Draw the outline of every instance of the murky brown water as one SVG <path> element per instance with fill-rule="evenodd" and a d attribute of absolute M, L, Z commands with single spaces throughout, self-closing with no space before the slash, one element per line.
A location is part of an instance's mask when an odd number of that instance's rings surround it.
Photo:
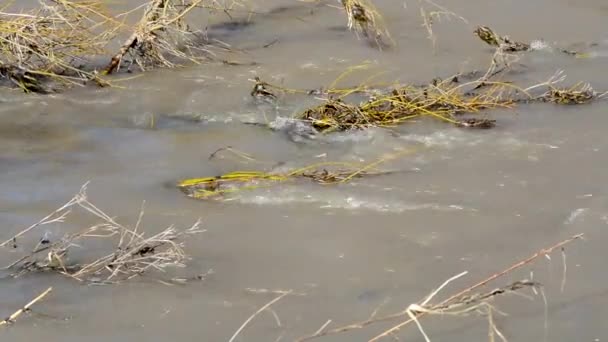
<path fill-rule="evenodd" d="M 109 213 L 129 223 L 135 222 L 142 201 L 146 201 L 146 224 L 157 230 L 171 223 L 185 227 L 202 216 L 207 232 L 189 241 L 187 250 L 193 259 L 187 270 L 196 273 L 215 271 L 205 281 L 169 287 L 146 279 L 116 286 L 84 286 L 59 276 L 37 275 L 1 280 L 0 315 L 7 315 L 51 284 L 56 291 L 34 310 L 38 313 L 0 332 L 6 341 L 138 341 L 227 341 L 244 320 L 273 296 L 247 293 L 246 288 L 290 289 L 307 295 L 286 297 L 274 307 L 282 326 L 267 312 L 261 314 L 242 334 L 238 341 L 288 341 L 314 331 L 330 318 L 333 327 L 365 318 L 384 301 L 383 312 L 397 311 L 415 302 L 448 278 L 466 269 L 471 273 L 443 294 L 474 282 L 539 249 L 576 233 L 586 233 L 587 241 L 568 247 L 568 279 L 564 293 L 560 293 L 561 263 L 559 256 L 511 275 L 500 284 L 528 277 L 530 269 L 546 285 L 550 341 L 603 341 L 608 339 L 608 278 L 604 270 L 608 217 L 607 102 L 571 107 L 544 105 L 521 106 L 516 112 L 495 112 L 500 127 L 489 131 L 466 131 L 434 123 L 405 125 L 392 131 L 374 130 L 293 142 L 288 133 L 240 123 L 283 118 L 310 104 L 312 99 L 289 95 L 282 99 L 278 109 L 252 103 L 249 95 L 253 75 L 292 87 L 310 88 L 328 84 L 347 67 L 369 61 L 370 68 L 344 82 L 356 82 L 383 71 L 382 80 L 420 83 L 461 70 L 484 69 L 493 53 L 470 33 L 477 24 L 487 24 L 522 41 L 541 38 L 567 48 L 597 41 L 590 59 L 575 59 L 555 53 L 536 52 L 523 59 L 525 74 L 510 76 L 524 84 L 539 82 L 562 68 L 570 81 L 587 80 L 598 90 L 608 89 L 608 10 L 603 0 L 565 1 L 453 1 L 447 6 L 469 19 L 469 26 L 455 20 L 435 26 L 438 41 L 435 54 L 426 38 L 416 2 L 376 1 L 399 47 L 383 52 L 372 49 L 344 29 L 345 21 L 338 9 L 285 0 L 257 1 L 251 24 L 229 29 L 218 26 L 209 33 L 247 53 L 230 55 L 234 60 L 259 62 L 258 66 L 201 65 L 175 70 L 156 70 L 125 84 L 128 89 L 77 89 L 59 95 L 36 96 L 10 91 L 0 92 L 0 241 L 41 218 L 69 199 L 88 180 L 91 200 Z M 210 153 L 229 144 L 264 160 L 300 166 L 323 160 L 370 161 L 403 147 L 417 147 L 417 153 L 388 163 L 387 168 L 407 171 L 335 188 L 312 186 L 291 186 L 255 191 L 229 203 L 193 202 L 166 184 L 184 177 L 213 175 L 245 167 L 239 163 L 206 160 Z M 497 303 L 510 317 L 497 317 L 498 324 L 510 341 L 539 341 L 545 336 L 543 301 L 512 297 Z M 423 322 L 433 341 L 486 340 L 486 322 L 479 318 L 432 317 Z M 383 329 L 379 327 L 322 341 L 363 341 Z M 408 341 L 423 341 L 415 327 L 408 327 L 399 336 Z M 2 265 L 14 258 L 12 253 L 1 253 Z M 49 227 L 51 234 L 62 235 L 61 227 Z M 228 19 L 219 15 L 210 25 Z M 147 127 L 154 115 L 154 129 Z"/>

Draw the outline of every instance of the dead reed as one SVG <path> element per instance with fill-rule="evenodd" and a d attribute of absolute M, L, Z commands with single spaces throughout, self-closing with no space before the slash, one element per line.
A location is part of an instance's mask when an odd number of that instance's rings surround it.
<path fill-rule="evenodd" d="M 393 44 L 390 34 L 383 21 L 381 14 L 370 0 L 340 0 L 346 13 L 348 22 L 347 24 L 349 29 L 354 31 L 357 36 L 361 35 L 371 43 L 381 49 L 389 46 Z"/>
<path fill-rule="evenodd" d="M 74 209 L 78 209 L 100 222 L 72 233 L 67 233 L 55 242 L 46 237 L 40 238 L 33 249 L 4 268 L 13 271 L 12 276 L 17 277 L 32 272 L 56 272 L 80 281 L 85 281 L 94 279 L 109 282 L 117 282 L 130 279 L 152 271 L 163 272 L 168 268 L 183 267 L 189 259 L 184 250 L 184 241 L 188 236 L 202 232 L 199 220 L 188 229 L 180 230 L 172 226 L 150 236 L 141 225 L 144 212 L 141 210 L 137 223 L 132 227 L 120 224 L 89 201 L 87 197 L 85 184 L 80 192 L 64 205 L 40 221 L 22 231 L 0 246 L 17 248 L 22 244 L 17 240 L 26 235 L 31 235 L 39 228 L 50 223 L 63 223 Z M 84 249 L 95 244 L 102 244 L 109 247 L 105 255 L 96 258 L 86 257 L 70 258 L 71 251 L 76 248 Z"/>
<path fill-rule="evenodd" d="M 125 63 L 129 67 L 135 63 L 143 72 L 149 68 L 162 67 L 176 67 L 176 61 L 189 61 L 198 64 L 199 58 L 190 50 L 197 36 L 189 27 L 186 22 L 186 16 L 192 11 L 197 9 L 203 4 L 203 0 L 195 0 L 188 4 L 184 2 L 169 0 L 154 0 L 149 2 L 140 21 L 135 25 L 129 38 L 125 40 L 120 49 L 111 59 L 110 63 L 105 68 L 104 73 L 109 74 L 119 70 Z"/>
<path fill-rule="evenodd" d="M 23 314 L 31 311 L 31 307 L 43 299 L 52 291 L 52 287 L 50 287 L 40 294 L 25 305 L 21 308 L 16 311 L 8 317 L 0 321 L 0 326 L 4 326 L 9 325 L 15 323 L 18 318 Z"/>
<path fill-rule="evenodd" d="M 464 276 L 468 272 L 463 272 L 449 279 L 419 302 L 408 305 L 404 310 L 378 318 L 375 311 L 370 318 L 366 320 L 327 330 L 327 323 L 320 329 L 313 334 L 301 338 L 296 341 L 301 342 L 326 336 L 344 333 L 350 331 L 363 329 L 375 324 L 399 321 L 398 323 L 369 340 L 369 342 L 374 342 L 386 338 L 397 339 L 396 333 L 407 325 L 415 324 L 427 342 L 431 341 L 420 323 L 421 318 L 430 315 L 442 315 L 459 316 L 477 313 L 487 317 L 489 324 L 489 335 L 491 342 L 494 336 L 505 338 L 493 323 L 493 313 L 500 312 L 493 306 L 492 301 L 496 297 L 520 292 L 529 288 L 535 293 L 540 293 L 544 297 L 541 284 L 531 280 L 521 280 L 510 283 L 491 290 L 478 291 L 483 287 L 543 257 L 547 257 L 556 250 L 561 250 L 564 254 L 564 247 L 568 244 L 583 237 L 581 233 L 546 248 L 541 249 L 530 256 L 508 267 L 502 271 L 495 273 L 472 285 L 450 296 L 446 299 L 436 304 L 430 304 L 434 297 L 450 283 Z"/>
<path fill-rule="evenodd" d="M 452 19 L 456 19 L 468 25 L 468 20 L 462 16 L 448 9 L 448 8 L 438 4 L 431 0 L 419 0 L 420 8 L 420 14 L 423 21 L 422 26 L 427 30 L 427 38 L 431 41 L 434 52 L 437 44 L 437 37 L 433 28 L 435 24 L 444 21 L 448 21 Z M 430 6 L 429 10 L 426 6 Z"/>

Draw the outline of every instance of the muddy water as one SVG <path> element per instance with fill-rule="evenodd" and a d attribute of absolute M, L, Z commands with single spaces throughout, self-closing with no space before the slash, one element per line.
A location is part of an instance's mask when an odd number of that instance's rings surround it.
<path fill-rule="evenodd" d="M 416 301 L 450 277 L 467 269 L 471 273 L 446 290 L 445 296 L 542 247 L 580 232 L 588 238 L 567 249 L 568 280 L 562 294 L 562 264 L 560 254 L 507 277 L 495 286 L 533 276 L 545 284 L 548 301 L 547 317 L 541 299 L 507 298 L 496 304 L 510 316 L 495 318 L 502 332 L 512 341 L 556 341 L 602 341 L 608 339 L 608 278 L 603 270 L 608 219 L 606 102 L 574 107 L 531 105 L 492 113 L 500 125 L 491 131 L 466 131 L 427 121 L 390 130 L 375 130 L 307 139 L 286 130 L 271 131 L 241 122 L 275 121 L 315 102 L 309 98 L 286 94 L 276 107 L 252 103 L 249 94 L 253 75 L 291 87 L 312 88 L 328 84 L 348 67 L 368 62 L 368 68 L 347 78 L 342 84 L 355 83 L 374 75 L 378 80 L 423 83 L 434 77 L 486 67 L 493 53 L 470 33 L 476 24 L 486 24 L 521 41 L 543 38 L 555 47 L 576 48 L 596 42 L 588 59 L 576 59 L 543 50 L 526 56 L 512 78 L 523 84 L 537 83 L 562 68 L 570 81 L 587 80 L 598 90 L 608 89 L 608 11 L 603 1 L 451 1 L 450 9 L 467 17 L 469 25 L 454 20 L 436 25 L 437 43 L 434 51 L 421 25 L 416 2 L 377 1 L 398 47 L 382 52 L 372 49 L 344 29 L 345 22 L 338 9 L 292 1 L 265 1 L 252 4 L 257 13 L 248 24 L 224 25 L 228 17 L 216 16 L 208 21 L 209 33 L 243 52 L 229 55 L 230 60 L 259 63 L 255 66 L 203 65 L 168 71 L 154 71 L 123 84 L 127 89 L 79 89 L 52 96 L 32 96 L 4 90 L 0 94 L 0 237 L 3 241 L 64 203 L 88 180 L 90 200 L 125 223 L 135 223 L 142 201 L 146 201 L 145 225 L 155 232 L 170 224 L 186 227 L 201 216 L 207 232 L 187 242 L 192 261 L 184 272 L 198 274 L 214 270 L 204 281 L 169 287 L 147 279 L 115 286 L 85 286 L 55 275 L 32 275 L 17 279 L 1 279 L 0 315 L 7 315 L 49 285 L 56 289 L 29 317 L 0 332 L 6 341 L 130 341 L 135 340 L 226 341 L 249 315 L 274 297 L 267 294 L 252 294 L 245 289 L 291 289 L 305 296 L 289 296 L 274 306 L 280 325 L 268 311 L 259 315 L 237 341 L 287 341 L 315 331 L 330 318 L 333 326 L 365 319 L 384 302 L 380 312 L 395 312 Z M 213 175 L 238 169 L 269 168 L 282 161 L 291 167 L 325 161 L 371 161 L 407 147 L 414 153 L 386 163 L 385 168 L 402 172 L 332 188 L 303 184 L 251 191 L 226 204 L 189 200 L 167 184 L 184 177 Z M 423 324 L 434 341 L 468 341 L 486 339 L 486 322 L 479 318 L 434 317 Z M 261 163 L 244 165 L 234 160 L 207 160 L 210 153 L 228 144 L 255 156 Z M 386 326 L 338 336 L 326 341 L 363 341 Z M 406 340 L 424 340 L 411 326 L 399 335 Z M 41 229 L 53 236 L 62 236 L 66 225 Z M 14 258 L 14 252 L 1 253 L 3 265 Z"/>

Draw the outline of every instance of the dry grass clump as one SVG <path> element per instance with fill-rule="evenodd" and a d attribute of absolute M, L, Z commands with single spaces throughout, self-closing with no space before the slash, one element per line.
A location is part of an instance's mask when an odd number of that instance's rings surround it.
<path fill-rule="evenodd" d="M 505 94 L 509 87 L 503 84 L 493 84 L 476 93 L 465 91 L 465 87 L 457 82 L 456 77 L 443 81 L 436 80 L 426 87 L 408 86 L 399 87 L 386 92 L 369 96 L 368 100 L 356 105 L 346 103 L 341 99 L 330 98 L 320 105 L 306 110 L 296 115 L 296 118 L 308 122 L 316 129 L 321 132 L 342 131 L 352 129 L 358 129 L 375 126 L 382 127 L 388 127 L 418 118 L 429 117 L 461 127 L 482 128 L 489 128 L 493 126 L 493 121 L 484 119 L 464 119 L 459 117 L 464 114 L 474 114 L 486 109 L 499 108 L 510 108 L 514 102 Z"/>
<path fill-rule="evenodd" d="M 341 131 L 352 129 L 364 128 L 370 124 L 365 115 L 358 106 L 345 103 L 340 99 L 330 98 L 323 103 L 315 107 L 305 110 L 295 118 L 308 122 L 317 130 L 322 132 Z"/>
<path fill-rule="evenodd" d="M 187 3 L 183 1 L 167 0 L 153 0 L 148 3 L 141 20 L 133 27 L 131 35 L 122 45 L 118 53 L 114 55 L 104 71 L 107 74 L 117 71 L 126 64 L 127 68 L 135 63 L 143 72 L 149 68 L 162 67 L 175 67 L 179 61 L 189 61 L 198 64 L 200 51 L 193 51 L 196 47 L 196 40 L 203 40 L 195 32 L 191 30 L 186 22 L 187 15 L 194 10 L 202 8 L 205 0 L 197 0 Z"/>
<path fill-rule="evenodd" d="M 504 108 L 513 109 L 517 103 L 528 103 L 536 101 L 553 102 L 560 104 L 581 104 L 606 97 L 608 92 L 601 93 L 595 92 L 589 84 L 579 83 L 569 88 L 558 88 L 557 85 L 564 81 L 566 77 L 560 69 L 545 81 L 524 88 L 509 81 L 497 79 L 510 70 L 519 57 L 515 54 L 503 51 L 504 46 L 497 48 L 489 67 L 484 74 L 474 72 L 452 76 L 443 80 L 436 78 L 426 86 L 400 85 L 390 87 L 374 88 L 364 84 L 344 89 L 325 89 L 321 91 L 311 91 L 288 89 L 262 82 L 265 86 L 295 93 L 303 93 L 326 96 L 322 103 L 297 113 L 294 118 L 311 126 L 316 132 L 327 133 L 374 127 L 391 127 L 425 117 L 451 124 L 457 127 L 487 129 L 495 127 L 497 120 L 476 116 L 494 109 Z M 346 99 L 353 98 L 359 99 L 358 104 Z"/>
<path fill-rule="evenodd" d="M 263 172 L 253 171 L 237 171 L 214 177 L 193 178 L 183 180 L 177 183 L 177 187 L 189 197 L 197 199 L 220 199 L 224 196 L 232 193 L 249 189 L 253 189 L 288 180 L 288 176 Z"/>
<path fill-rule="evenodd" d="M 92 80 L 99 85 L 109 85 L 99 77 L 97 70 L 99 62 L 108 56 L 109 62 L 101 69 L 101 74 L 110 74 L 137 65 L 142 71 L 157 67 L 174 67 L 186 61 L 197 63 L 208 56 L 210 51 L 203 36 L 187 25 L 188 15 L 195 10 L 213 11 L 219 9 L 229 10 L 235 6 L 235 1 L 220 2 L 213 0 L 196 0 L 189 2 L 181 0 L 149 0 L 143 10 L 142 18 L 132 28 L 125 24 L 126 18 L 133 13 L 138 13 L 141 7 L 114 16 L 109 14 L 101 1 L 41 0 L 39 7 L 25 13 L 14 13 L 0 12 L 0 76 L 14 85 L 28 92 L 47 93 L 72 84 L 82 84 Z M 106 50 L 108 45 L 114 42 L 119 35 L 125 33 L 129 36 L 113 56 Z M 6 0 L 0 7 L 7 8 L 13 1 Z"/>
<path fill-rule="evenodd" d="M 52 80 L 65 84 L 79 84 L 91 80 L 101 82 L 91 70 L 87 71 L 85 66 L 90 64 L 89 58 L 103 53 L 105 45 L 114 34 L 114 30 L 106 28 L 114 21 L 106 13 L 100 1 L 74 2 L 66 0 L 49 0 L 40 2 L 40 7 L 25 13 L 0 13 L 0 76 L 25 91 L 46 93 L 53 90 L 46 87 L 44 81 Z"/>
<path fill-rule="evenodd" d="M 352 165 L 345 163 L 322 163 L 303 168 L 279 173 L 269 173 L 258 171 L 237 171 L 214 177 L 210 177 L 186 179 L 178 182 L 177 187 L 189 197 L 197 199 L 230 199 L 229 195 L 244 191 L 267 187 L 290 181 L 294 181 L 298 179 L 306 179 L 318 184 L 326 185 L 346 182 L 354 178 L 357 178 L 374 175 L 386 174 L 388 172 L 376 172 L 357 169 Z M 329 165 L 334 166 L 334 168 L 324 167 Z"/>
<path fill-rule="evenodd" d="M 77 195 L 64 205 L 43 219 L 4 242 L 0 246 L 19 248 L 18 239 L 27 234 L 31 235 L 38 228 L 51 223 L 63 223 L 74 209 L 82 209 L 85 213 L 99 221 L 98 223 L 68 234 L 55 241 L 43 236 L 30 251 L 4 268 L 13 271 L 12 276 L 17 277 L 32 272 L 50 271 L 59 273 L 81 281 L 96 280 L 115 282 L 126 280 L 154 271 L 162 272 L 171 267 L 184 267 L 188 258 L 183 249 L 184 243 L 188 236 L 202 232 L 199 221 L 186 230 L 179 230 L 172 226 L 149 236 L 141 226 L 143 214 L 143 208 L 135 227 L 129 227 L 119 223 L 88 201 L 85 185 Z M 82 256 L 77 259 L 69 256 L 77 248 L 83 249 L 98 245 L 111 247 L 100 257 Z M 95 248 L 88 254 L 94 254 Z"/>
<path fill-rule="evenodd" d="M 589 83 L 578 83 L 569 88 L 557 88 L 550 86 L 548 91 L 541 96 L 542 100 L 559 104 L 570 105 L 583 104 L 588 103 L 596 99 L 602 98 L 608 95 L 608 92 L 601 93 L 595 92 Z"/>

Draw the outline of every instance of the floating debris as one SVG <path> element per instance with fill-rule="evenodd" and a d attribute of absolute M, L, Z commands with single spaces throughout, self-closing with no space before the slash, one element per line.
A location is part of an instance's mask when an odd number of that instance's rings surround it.
<path fill-rule="evenodd" d="M 382 22 L 382 18 L 379 12 L 369 0 L 341 0 L 343 6 L 346 12 L 348 20 L 348 28 L 354 31 L 357 35 L 361 34 L 373 44 L 380 48 L 391 46 L 392 42 L 389 33 Z"/>
<path fill-rule="evenodd" d="M 500 36 L 487 26 L 478 26 L 474 32 L 481 40 L 485 42 L 489 45 L 499 48 L 503 51 L 508 52 L 517 52 L 528 51 L 530 48 L 530 44 L 513 41 L 507 36 Z"/>
<path fill-rule="evenodd" d="M 593 101 L 594 99 L 604 97 L 607 93 L 599 94 L 593 90 L 590 84 L 586 83 L 579 83 L 569 88 L 557 88 L 551 87 L 549 91 L 542 96 L 542 99 L 549 102 L 553 102 L 558 104 L 569 105 L 584 104 Z"/>
<path fill-rule="evenodd" d="M 471 118 L 469 119 L 457 121 L 459 122 L 456 125 L 460 127 L 473 128 L 488 129 L 492 128 L 496 126 L 496 120 L 488 119 Z"/>
<path fill-rule="evenodd" d="M 297 119 L 309 122 L 317 131 L 327 133 L 331 131 L 343 131 L 351 129 L 357 129 L 365 127 L 369 122 L 357 106 L 346 104 L 340 99 L 334 99 L 330 97 L 325 103 L 306 110 L 297 116 Z"/>
<path fill-rule="evenodd" d="M 230 199 L 227 195 L 246 190 L 251 190 L 275 185 L 289 181 L 294 181 L 300 179 L 306 179 L 318 184 L 327 185 L 331 184 L 344 183 L 356 178 L 371 176 L 385 175 L 393 172 L 384 171 L 370 170 L 368 166 L 363 166 L 357 169 L 355 165 L 345 163 L 319 163 L 311 166 L 279 173 L 266 172 L 260 171 L 237 171 L 214 177 L 195 178 L 183 180 L 177 183 L 177 187 L 189 197 L 197 199 L 208 199 L 225 200 Z"/>
<path fill-rule="evenodd" d="M 270 186 L 287 181 L 299 179 L 307 179 L 319 184 L 333 184 L 346 182 L 354 178 L 359 178 L 374 175 L 387 174 L 387 172 L 378 172 L 362 171 L 354 169 L 340 169 L 332 170 L 318 166 L 320 168 L 307 168 L 295 170 L 283 173 L 269 173 L 258 171 L 236 171 L 215 177 L 195 178 L 182 180 L 176 185 L 180 190 L 189 197 L 200 199 L 228 199 L 225 195 L 246 190 L 251 190 Z"/>
<path fill-rule="evenodd" d="M 52 287 L 50 287 L 26 304 L 21 308 L 16 311 L 8 317 L 0 321 L 0 327 L 6 325 L 14 324 L 19 317 L 24 313 L 31 312 L 31 307 L 46 297 L 52 291 Z"/>
<path fill-rule="evenodd" d="M 552 102 L 564 104 L 580 104 L 607 96 L 608 92 L 602 93 L 595 92 L 589 84 L 579 84 L 568 89 L 561 89 L 556 86 L 567 78 L 560 69 L 546 81 L 525 88 L 508 81 L 492 81 L 494 77 L 509 69 L 512 61 L 499 68 L 496 53 L 490 67 L 486 73 L 474 72 L 453 75 L 445 79 L 435 78 L 427 85 L 401 85 L 373 87 L 364 84 L 342 89 L 332 89 L 333 84 L 316 95 L 326 95 L 322 103 L 296 113 L 291 122 L 310 127 L 311 134 L 365 129 L 372 127 L 391 127 L 425 117 L 437 120 L 464 128 L 490 129 L 496 126 L 496 120 L 485 118 L 472 118 L 462 119 L 461 116 L 475 114 L 498 108 L 512 109 L 517 104 L 529 103 L 537 101 Z M 285 88 L 265 83 L 258 80 L 259 84 L 290 93 L 309 94 L 310 91 Z M 483 29 L 479 32 L 489 41 L 494 41 L 496 36 L 492 31 Z M 353 98 L 357 99 L 358 103 L 348 100 Z M 504 54 L 497 48 L 497 54 Z"/>
<path fill-rule="evenodd" d="M 259 188 L 270 183 L 282 182 L 288 179 L 288 176 L 255 171 L 237 171 L 214 177 L 194 178 L 180 181 L 176 186 L 189 197 L 200 199 L 220 198 L 226 194 L 242 190 Z M 260 183 L 265 182 L 265 184 Z"/>
<path fill-rule="evenodd" d="M 98 222 L 92 225 L 72 233 L 66 233 L 59 239 L 52 241 L 47 238 L 40 239 L 30 252 L 22 256 L 3 269 L 14 271 L 10 276 L 17 277 L 34 272 L 56 272 L 80 281 L 91 281 L 118 282 L 140 276 L 145 273 L 156 271 L 164 272 L 171 267 L 183 267 L 188 258 L 183 249 L 186 237 L 202 232 L 199 220 L 188 229 L 180 230 L 171 226 L 157 233 L 147 235 L 141 224 L 143 208 L 135 227 L 123 226 L 87 200 L 86 185 L 70 201 L 37 223 L 27 228 L 8 240 L 2 243 L 0 247 L 7 246 L 28 233 L 33 233 L 39 227 L 52 222 L 63 222 L 74 209 L 80 209 Z M 75 245 L 83 248 L 94 245 L 97 252 L 104 241 L 109 244 L 109 250 L 102 253 L 102 257 L 77 258 L 68 256 Z"/>
<path fill-rule="evenodd" d="M 490 128 L 492 121 L 479 119 L 463 122 L 456 117 L 463 114 L 472 114 L 484 109 L 499 108 L 510 108 L 515 101 L 503 95 L 507 87 L 501 84 L 494 84 L 487 87 L 483 92 L 476 94 L 464 92 L 463 87 L 456 82 L 456 76 L 443 81 L 436 79 L 426 87 L 406 86 L 396 88 L 384 93 L 370 95 L 368 100 L 356 105 L 346 103 L 340 98 L 336 99 L 331 97 L 321 104 L 297 114 L 296 119 L 308 122 L 318 131 L 325 133 L 372 127 L 388 127 L 421 117 L 429 117 L 461 127 L 467 127 Z"/>
<path fill-rule="evenodd" d="M 500 41 L 501 43 L 502 38 L 496 34 L 493 30 L 486 26 L 478 26 L 475 30 L 474 32 L 480 39 L 488 44 L 488 45 L 496 47 L 500 46 Z"/>
<path fill-rule="evenodd" d="M 269 102 L 273 102 L 277 100 L 277 96 L 270 91 L 268 89 L 269 84 L 263 81 L 258 77 L 256 75 L 255 79 L 255 84 L 250 94 L 253 97 L 257 100 L 263 100 Z"/>

